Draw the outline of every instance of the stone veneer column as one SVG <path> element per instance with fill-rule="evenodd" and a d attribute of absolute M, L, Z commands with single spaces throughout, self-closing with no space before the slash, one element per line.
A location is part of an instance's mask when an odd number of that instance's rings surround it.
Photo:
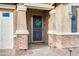
<path fill-rule="evenodd" d="M 54 34 L 55 30 L 55 10 L 51 10 L 50 13 L 49 11 L 50 17 L 48 21 L 48 43 L 49 47 L 54 46 L 54 42 L 55 36 Z"/>
<path fill-rule="evenodd" d="M 28 35 L 29 33 L 27 29 L 27 24 L 26 15 L 27 7 L 23 5 L 19 4 L 17 4 L 17 26 L 16 35 L 17 35 L 15 43 L 15 48 L 20 49 L 28 49 Z"/>

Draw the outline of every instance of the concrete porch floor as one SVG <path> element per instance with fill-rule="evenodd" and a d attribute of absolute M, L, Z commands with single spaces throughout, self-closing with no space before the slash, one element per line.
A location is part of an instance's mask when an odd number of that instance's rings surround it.
<path fill-rule="evenodd" d="M 64 49 L 60 50 L 56 48 L 50 48 L 45 44 L 31 44 L 30 46 L 29 44 L 29 49 L 27 50 L 23 50 L 17 51 L 17 54 L 15 55 L 19 56 L 17 55 L 22 56 L 70 56 L 70 53 L 68 49 Z M 72 51 L 71 55 L 74 56 L 79 56 L 79 48 L 75 47 L 77 48 L 72 48 L 73 51 Z"/>
<path fill-rule="evenodd" d="M 49 48 L 47 44 L 31 44 L 30 43 L 29 48 L 28 50 L 16 50 L 16 51 L 15 54 L 13 53 L 15 50 L 13 49 L 14 50 L 6 49 L 0 49 L 0 56 L 13 56 L 11 55 L 20 56 L 70 56 L 70 53 L 68 49 L 64 49 L 60 50 L 56 48 Z M 79 56 L 79 48 L 78 47 L 74 47 L 73 49 L 72 47 L 72 51 L 71 55 L 74 56 Z"/>
<path fill-rule="evenodd" d="M 61 50 L 60 50 L 56 48 L 49 48 L 47 44 L 37 43 L 39 44 L 31 44 L 29 45 L 29 49 L 27 50 L 23 50 L 17 51 L 17 55 L 16 53 L 17 57 L 18 55 L 23 56 L 69 56 L 69 53 L 67 49 Z"/>

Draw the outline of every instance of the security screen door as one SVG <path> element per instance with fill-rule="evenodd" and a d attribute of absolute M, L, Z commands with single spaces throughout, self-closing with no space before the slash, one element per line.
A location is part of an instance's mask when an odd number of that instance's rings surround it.
<path fill-rule="evenodd" d="M 34 41 L 42 41 L 42 16 L 38 16 L 34 15 L 33 18 L 33 24 L 32 29 L 33 27 L 32 31 L 33 29 L 33 36 L 32 34 L 33 40 Z"/>

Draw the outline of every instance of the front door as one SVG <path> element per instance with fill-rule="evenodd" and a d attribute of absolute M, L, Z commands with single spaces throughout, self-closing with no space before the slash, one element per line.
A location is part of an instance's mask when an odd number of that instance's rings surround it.
<path fill-rule="evenodd" d="M 42 41 L 42 16 L 38 16 L 34 15 L 32 19 L 32 40 L 35 41 Z"/>

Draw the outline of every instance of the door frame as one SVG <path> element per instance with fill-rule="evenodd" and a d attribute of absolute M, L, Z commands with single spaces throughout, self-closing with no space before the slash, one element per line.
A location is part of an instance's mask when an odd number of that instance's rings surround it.
<path fill-rule="evenodd" d="M 43 20 L 43 14 L 32 14 L 31 17 L 31 41 L 32 43 L 37 42 L 44 42 L 43 36 L 44 37 L 43 29 L 44 25 Z M 33 17 L 34 15 L 38 16 L 42 16 L 42 40 L 40 41 L 33 41 Z"/>

